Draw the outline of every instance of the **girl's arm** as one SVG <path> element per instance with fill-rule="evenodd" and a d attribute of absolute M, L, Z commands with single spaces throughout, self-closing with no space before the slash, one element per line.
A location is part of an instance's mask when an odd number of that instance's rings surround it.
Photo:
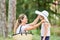
<path fill-rule="evenodd" d="M 38 22 L 39 18 L 40 15 L 38 15 L 36 19 L 31 23 L 28 25 L 34 25 Z"/>
<path fill-rule="evenodd" d="M 48 30 L 47 31 L 48 27 L 49 24 L 48 23 L 44 23 L 45 30 L 44 31 L 44 36 L 43 40 L 45 40 Z"/>

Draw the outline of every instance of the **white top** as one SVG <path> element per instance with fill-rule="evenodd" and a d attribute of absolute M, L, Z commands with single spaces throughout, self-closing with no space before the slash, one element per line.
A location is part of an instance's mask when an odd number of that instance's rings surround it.
<path fill-rule="evenodd" d="M 44 23 L 42 23 L 41 28 L 41 36 L 44 36 L 45 31 L 44 33 L 45 29 Z M 45 36 L 50 36 L 50 26 L 49 24 L 47 31 L 47 35 Z"/>
<path fill-rule="evenodd" d="M 20 26 L 21 28 L 21 32 L 24 33 L 25 33 L 24 29 L 30 26 L 27 24 L 25 25 L 21 27 L 21 26 L 20 24 L 16 31 L 16 34 L 18 34 L 20 30 Z"/>

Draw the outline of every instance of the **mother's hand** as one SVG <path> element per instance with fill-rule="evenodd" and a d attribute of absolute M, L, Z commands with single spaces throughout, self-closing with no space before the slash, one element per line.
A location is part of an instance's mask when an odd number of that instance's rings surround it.
<path fill-rule="evenodd" d="M 44 23 L 45 21 L 46 20 L 41 20 L 41 23 Z"/>

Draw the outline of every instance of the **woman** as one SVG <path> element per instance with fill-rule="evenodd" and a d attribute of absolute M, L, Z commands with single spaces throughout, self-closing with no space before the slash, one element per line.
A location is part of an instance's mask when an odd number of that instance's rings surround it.
<path fill-rule="evenodd" d="M 43 10 L 45 11 L 39 12 L 41 11 L 35 11 L 36 14 L 41 15 L 39 16 L 41 21 L 42 21 L 41 24 L 41 40 L 49 40 L 50 38 L 50 24 L 47 17 L 49 16 L 47 15 L 49 15 L 47 11 Z M 38 27 L 39 26 L 33 28 L 33 29 Z M 29 28 L 26 28 L 27 31 Z"/>
<path fill-rule="evenodd" d="M 24 14 L 20 14 L 18 19 L 17 20 L 16 24 L 15 22 L 14 30 L 14 34 L 17 34 L 21 32 L 22 33 L 25 33 L 25 30 L 30 30 L 34 28 L 35 26 L 35 28 L 40 25 L 42 21 L 37 24 L 37 23 L 39 19 L 39 14 L 37 17 L 32 23 L 28 24 L 27 25 L 28 20 L 26 15 Z M 21 31 L 20 30 L 21 27 Z"/>

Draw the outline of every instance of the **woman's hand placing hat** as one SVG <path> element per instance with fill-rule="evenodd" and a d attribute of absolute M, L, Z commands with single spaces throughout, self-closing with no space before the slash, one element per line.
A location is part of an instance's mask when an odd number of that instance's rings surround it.
<path fill-rule="evenodd" d="M 36 10 L 35 13 L 36 14 L 40 15 L 42 13 L 40 11 Z"/>
<path fill-rule="evenodd" d="M 36 16 L 39 18 L 40 18 L 40 15 Z"/>
<path fill-rule="evenodd" d="M 45 21 L 46 20 L 42 20 L 41 23 L 44 23 Z"/>

